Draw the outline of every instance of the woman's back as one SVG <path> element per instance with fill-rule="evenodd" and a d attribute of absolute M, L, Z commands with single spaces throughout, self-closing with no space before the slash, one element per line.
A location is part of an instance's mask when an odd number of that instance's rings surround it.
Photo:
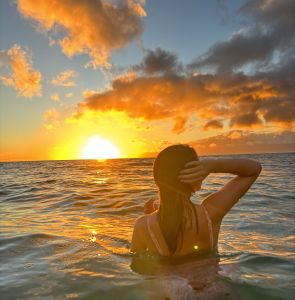
<path fill-rule="evenodd" d="M 193 253 L 213 252 L 217 249 L 218 235 L 222 219 L 248 190 L 260 174 L 261 166 L 259 162 L 248 159 L 211 159 L 199 161 L 196 152 L 191 148 L 184 145 L 175 145 L 166 148 L 160 152 L 154 163 L 153 170 L 155 182 L 158 187 L 160 204 L 159 209 L 150 215 L 139 217 L 135 223 L 130 251 L 137 252 L 148 250 L 153 253 L 165 256 L 181 256 Z M 218 191 L 209 195 L 197 206 L 190 201 L 191 194 L 201 188 L 201 182 L 211 173 L 228 173 L 238 175 L 233 178 Z"/>
<path fill-rule="evenodd" d="M 217 250 L 218 236 L 221 222 L 212 221 L 210 215 L 210 214 L 204 205 L 194 205 L 198 219 L 192 221 L 193 227 L 184 229 L 182 240 L 179 235 L 176 252 L 171 257 L 188 255 L 193 253 L 198 254 L 213 252 Z M 146 239 L 145 243 L 148 249 L 152 253 L 166 256 L 170 256 L 170 252 L 160 228 L 157 216 L 158 216 L 158 210 L 153 213 L 145 216 L 143 216 L 144 235 Z"/>
<path fill-rule="evenodd" d="M 197 295 L 198 299 L 223 299 L 224 294 L 229 299 L 240 299 L 237 295 L 226 289 L 220 281 L 215 280 L 218 270 L 218 255 L 206 255 L 217 251 L 218 237 L 222 219 L 248 190 L 260 174 L 261 166 L 259 162 L 247 159 L 210 159 L 203 161 L 199 161 L 197 155 L 186 146 L 177 145 L 165 148 L 156 158 L 153 171 L 155 181 L 158 187 L 160 204 L 159 209 L 148 215 L 139 217 L 135 223 L 131 245 L 131 252 L 139 253 L 148 249 L 150 253 L 155 254 L 161 259 L 155 261 L 154 257 L 137 255 L 133 260 L 132 265 L 133 269 L 163 276 L 171 274 L 176 274 L 187 279 L 189 284 L 193 290 L 198 290 Z M 211 173 L 229 173 L 237 176 L 233 178 L 219 190 L 209 195 L 198 205 L 193 204 L 190 199 L 192 192 L 200 190 L 202 181 Z M 197 259 L 197 265 L 190 261 L 186 264 L 180 264 L 176 268 L 174 262 L 180 261 L 188 256 L 191 258 L 189 254 L 200 254 L 192 256 Z M 145 263 L 145 257 L 149 258 Z"/>

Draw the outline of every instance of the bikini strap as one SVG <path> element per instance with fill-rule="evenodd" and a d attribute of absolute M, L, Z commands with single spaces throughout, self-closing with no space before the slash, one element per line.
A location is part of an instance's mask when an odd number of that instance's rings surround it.
<path fill-rule="evenodd" d="M 148 231 L 157 249 L 160 254 L 160 255 L 164 255 L 162 250 L 156 237 L 150 226 L 150 215 L 148 215 L 146 216 L 147 224 Z"/>
<path fill-rule="evenodd" d="M 204 205 L 200 205 L 203 207 L 207 220 L 208 224 L 208 228 L 210 237 L 210 244 L 211 250 L 214 250 L 213 234 L 213 229 L 212 222 L 210 218 L 207 210 Z"/>

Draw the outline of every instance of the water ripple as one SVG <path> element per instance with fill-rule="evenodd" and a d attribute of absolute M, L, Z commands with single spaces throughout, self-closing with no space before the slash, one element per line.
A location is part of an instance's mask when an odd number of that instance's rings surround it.
<path fill-rule="evenodd" d="M 129 243 L 135 218 L 142 214 L 145 201 L 157 197 L 157 190 L 152 177 L 152 159 L 117 159 L 103 162 L 95 161 L 54 161 L 7 163 L 0 163 L 0 208 L 1 220 L 0 243 L 1 273 L 6 275 L 1 277 L 0 288 L 3 299 L 117 299 L 162 299 L 172 294 L 157 279 L 141 277 L 130 269 L 131 258 L 129 252 Z M 231 157 L 248 157 L 259 160 L 264 165 L 261 175 L 249 191 L 223 220 L 219 239 L 220 269 L 219 276 L 221 280 L 234 287 L 248 299 L 290 299 L 294 291 L 291 287 L 294 279 L 294 243 L 295 239 L 294 224 L 294 175 L 295 153 L 283 154 L 239 155 Z M 201 191 L 193 197 L 193 201 L 198 202 L 224 185 L 233 176 L 226 174 L 211 174 L 203 185 Z M 169 282 L 184 287 L 188 284 L 172 277 Z"/>

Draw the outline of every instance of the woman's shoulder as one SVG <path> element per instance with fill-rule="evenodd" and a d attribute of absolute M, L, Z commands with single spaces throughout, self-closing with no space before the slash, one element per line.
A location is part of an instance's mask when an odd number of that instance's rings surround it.
<path fill-rule="evenodd" d="M 136 219 L 135 224 L 134 226 L 142 229 L 144 228 L 147 220 L 147 216 L 149 215 L 142 215 L 140 216 Z"/>
<path fill-rule="evenodd" d="M 158 212 L 158 210 L 157 210 L 153 212 L 152 213 L 139 216 L 136 220 L 134 226 L 142 229 L 146 228 L 147 221 L 148 218 L 150 223 L 154 223 Z"/>
<path fill-rule="evenodd" d="M 202 205 L 200 204 L 193 203 L 195 210 L 196 208 L 197 213 L 200 213 L 198 212 L 202 209 Z"/>

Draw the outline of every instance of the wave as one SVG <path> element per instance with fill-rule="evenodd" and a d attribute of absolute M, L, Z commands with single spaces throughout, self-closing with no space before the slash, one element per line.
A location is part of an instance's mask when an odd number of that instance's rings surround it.
<path fill-rule="evenodd" d="M 24 298 L 24 299 L 53 297 L 66 299 L 65 288 L 69 297 L 77 294 L 80 299 L 155 299 L 176 298 L 178 294 L 185 295 L 190 289 L 185 280 L 176 276 L 163 278 L 161 285 L 158 278 L 142 277 L 130 269 L 131 255 L 127 252 L 135 219 L 142 214 L 145 201 L 157 197 L 157 190 L 152 177 L 152 159 L 123 159 L 107 161 L 103 163 L 94 161 L 59 161 L 12 163 L 1 163 L 0 205 L 1 215 L 1 225 L 0 252 L 2 259 L 1 271 L 5 274 L 3 288 L 8 294 L 1 293 L 4 299 Z M 218 280 L 235 287 L 248 299 L 273 299 L 271 293 L 279 299 L 292 299 L 290 287 L 294 278 L 294 261 L 292 261 L 293 209 L 292 193 L 294 189 L 294 163 L 293 154 L 265 155 L 250 156 L 262 161 L 263 169 L 261 175 L 248 192 L 223 220 L 219 241 L 222 251 L 219 264 L 223 269 L 218 276 Z M 220 188 L 231 177 L 211 174 L 201 190 L 192 200 L 197 203 Z M 197 271 L 197 263 L 190 261 L 188 264 L 198 280 L 201 271 Z M 152 260 L 146 262 L 146 268 L 152 267 Z M 228 300 L 231 295 L 220 295 Z M 195 280 L 195 289 L 199 285 Z"/>
<path fill-rule="evenodd" d="M 0 247 L 3 247 L 7 245 L 14 245 L 25 242 L 35 240 L 43 240 L 45 241 L 53 239 L 61 238 L 61 237 L 56 235 L 52 235 L 41 233 L 35 233 L 33 234 L 26 234 L 15 236 L 7 236 L 9 237 L 2 236 L 0 239 Z"/>

